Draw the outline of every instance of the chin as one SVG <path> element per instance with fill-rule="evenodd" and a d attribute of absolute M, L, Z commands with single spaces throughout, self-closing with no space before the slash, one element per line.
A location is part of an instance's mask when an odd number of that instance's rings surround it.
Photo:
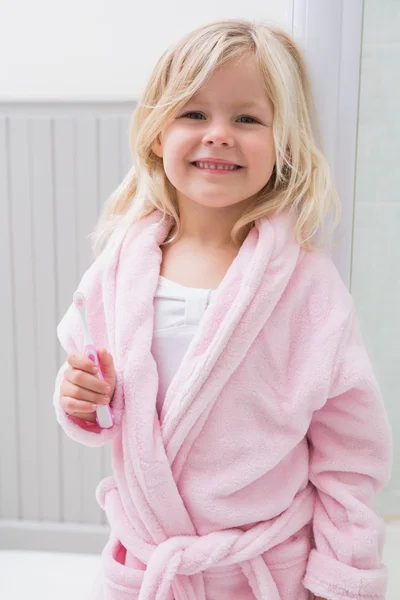
<path fill-rule="evenodd" d="M 227 208 L 235 205 L 245 201 L 245 199 L 241 198 L 232 198 L 232 195 L 230 195 L 225 198 L 221 198 L 221 195 L 216 195 L 214 197 L 205 191 L 203 196 L 199 197 L 189 195 L 185 196 L 189 198 L 196 204 L 206 207 L 215 208 Z"/>

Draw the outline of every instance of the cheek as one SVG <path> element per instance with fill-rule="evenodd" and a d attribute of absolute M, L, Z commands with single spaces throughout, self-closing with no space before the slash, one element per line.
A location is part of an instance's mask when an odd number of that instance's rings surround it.
<path fill-rule="evenodd" d="M 248 151 L 252 153 L 252 158 L 256 161 L 275 161 L 275 150 L 274 143 L 272 135 L 265 138 L 256 138 L 252 140 L 251 144 L 248 144 Z"/>
<path fill-rule="evenodd" d="M 261 141 L 255 141 L 248 149 L 249 163 L 254 169 L 261 170 L 264 174 L 269 175 L 273 168 L 276 161 L 274 145 L 272 141 L 267 141 L 263 140 Z"/>
<path fill-rule="evenodd" d="M 193 133 L 182 127 L 171 127 L 165 136 L 164 141 L 164 149 L 165 153 L 174 155 L 175 156 L 179 156 L 181 158 L 188 153 L 195 142 Z"/>
<path fill-rule="evenodd" d="M 192 140 L 190 136 L 181 131 L 170 132 L 170 135 L 165 137 L 163 146 L 164 160 L 164 167 L 168 176 L 168 171 L 173 172 L 179 172 L 187 165 L 188 157 L 193 146 Z"/>

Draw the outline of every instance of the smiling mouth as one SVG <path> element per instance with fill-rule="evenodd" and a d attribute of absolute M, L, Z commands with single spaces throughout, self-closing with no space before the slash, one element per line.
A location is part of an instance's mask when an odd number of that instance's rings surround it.
<path fill-rule="evenodd" d="M 242 169 L 242 167 L 238 165 L 232 164 L 217 163 L 207 162 L 203 162 L 196 161 L 191 163 L 194 166 L 201 170 L 214 171 L 222 171 L 229 172 L 236 171 Z"/>

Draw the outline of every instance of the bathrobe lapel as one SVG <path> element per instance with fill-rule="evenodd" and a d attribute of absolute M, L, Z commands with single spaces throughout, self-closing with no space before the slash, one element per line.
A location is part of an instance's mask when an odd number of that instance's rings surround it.
<path fill-rule="evenodd" d="M 205 314 L 194 338 L 167 392 L 163 409 L 159 419 L 156 408 L 158 381 L 157 369 L 151 350 L 153 331 L 153 299 L 158 282 L 162 254 L 159 246 L 168 234 L 170 224 L 167 220 L 161 221 L 160 213 L 153 213 L 126 239 L 122 249 L 116 284 L 116 297 L 115 330 L 120 368 L 124 375 L 125 415 L 124 426 L 129 428 L 125 460 L 130 461 L 141 491 L 134 485 L 132 491 L 135 506 L 142 506 L 141 518 L 149 511 L 149 524 L 153 530 L 154 521 L 166 535 L 195 534 L 194 529 L 177 487 L 178 480 L 188 453 L 225 384 L 242 360 L 279 300 L 298 261 L 299 247 L 292 237 L 293 216 L 287 211 L 279 216 L 258 221 L 247 237 L 227 272 Z"/>

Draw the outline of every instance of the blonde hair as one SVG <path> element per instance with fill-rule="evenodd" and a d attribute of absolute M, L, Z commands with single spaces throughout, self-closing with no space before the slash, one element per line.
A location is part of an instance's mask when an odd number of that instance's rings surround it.
<path fill-rule="evenodd" d="M 240 20 L 222 20 L 200 27 L 186 35 L 164 53 L 157 62 L 132 118 L 130 130 L 130 147 L 133 164 L 123 181 L 106 202 L 91 238 L 95 255 L 99 254 L 116 228 L 121 225 L 125 232 L 134 222 L 158 209 L 166 216 L 170 216 L 178 237 L 180 229 L 179 214 L 175 189 L 167 178 L 163 168 L 163 161 L 152 150 L 153 143 L 163 129 L 210 77 L 217 67 L 232 59 L 238 59 L 251 53 L 257 62 L 265 81 L 266 89 L 273 106 L 273 132 L 276 156 L 276 162 L 270 179 L 235 225 L 231 233 L 233 241 L 237 242 L 253 226 L 256 219 L 276 214 L 288 207 L 296 211 L 297 221 L 295 229 L 296 240 L 304 247 L 314 246 L 313 236 L 323 228 L 328 212 L 333 208 L 335 215 L 333 228 L 337 225 L 340 215 L 340 206 L 330 173 L 327 161 L 317 146 L 312 129 L 310 113 L 314 114 L 308 76 L 302 56 L 290 36 L 277 27 Z"/>

